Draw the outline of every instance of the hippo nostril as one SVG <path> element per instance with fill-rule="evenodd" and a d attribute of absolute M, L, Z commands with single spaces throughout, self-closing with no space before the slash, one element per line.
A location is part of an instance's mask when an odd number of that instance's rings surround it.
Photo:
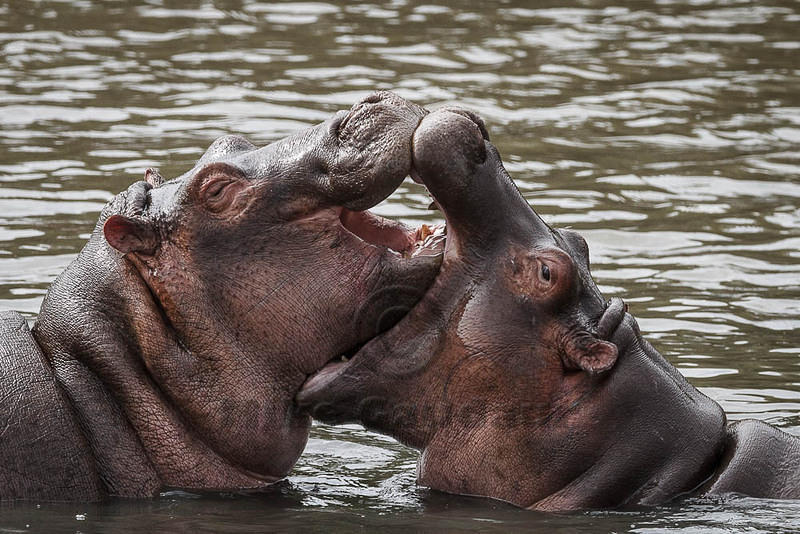
<path fill-rule="evenodd" d="M 345 129 L 350 120 L 355 114 L 358 111 L 359 107 L 355 107 L 348 112 L 342 116 L 342 117 L 335 126 L 335 134 L 338 138 Z"/>
<path fill-rule="evenodd" d="M 336 113 L 335 117 L 331 121 L 329 127 L 329 133 L 334 137 L 338 137 L 339 133 L 342 128 L 343 123 L 349 118 L 350 112 L 346 110 L 341 110 Z"/>
<path fill-rule="evenodd" d="M 385 94 L 378 92 L 380 93 L 374 93 L 370 95 L 363 99 L 361 103 L 368 104 L 372 104 L 381 102 L 385 98 Z"/>

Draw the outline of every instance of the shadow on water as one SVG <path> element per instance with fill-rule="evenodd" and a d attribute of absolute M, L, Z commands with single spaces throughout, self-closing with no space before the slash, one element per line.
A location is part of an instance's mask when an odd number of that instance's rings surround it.
<path fill-rule="evenodd" d="M 722 404 L 732 419 L 755 417 L 800 434 L 800 123 L 799 4 L 792 0 L 717 0 L 486 2 L 393 1 L 377 3 L 135 0 L 131 1 L 44 0 L 35 2 L 0 1 L 0 305 L 35 317 L 47 286 L 84 244 L 105 201 L 154 165 L 168 178 L 186 171 L 217 135 L 240 132 L 262 145 L 321 119 L 377 89 L 392 89 L 423 105 L 458 103 L 481 113 L 524 195 L 551 224 L 577 229 L 590 243 L 594 275 L 605 295 L 626 298 L 650 341 L 698 387 Z M 306 451 L 287 482 L 264 494 L 198 496 L 174 491 L 146 501 L 115 501 L 96 505 L 30 504 L 1 507 L 0 531 L 153 532 L 412 530 L 587 532 L 800 532 L 800 503 L 745 499 L 693 500 L 661 508 L 620 512 L 548 515 L 525 512 L 496 502 L 443 495 L 415 487 L 416 452 L 355 426 L 315 426 Z M 375 211 L 411 222 L 439 222 L 425 192 L 408 182 Z"/>

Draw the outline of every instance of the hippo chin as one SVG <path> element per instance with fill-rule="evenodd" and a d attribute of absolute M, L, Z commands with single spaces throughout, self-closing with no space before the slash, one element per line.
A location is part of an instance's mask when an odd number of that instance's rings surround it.
<path fill-rule="evenodd" d="M 411 171 L 411 137 L 425 111 L 389 93 L 378 93 L 329 121 L 261 149 L 233 135 L 217 140 L 189 173 L 165 183 L 153 170 L 106 206 L 86 247 L 50 288 L 32 332 L 18 313 L 0 314 L 0 499 L 94 500 L 109 496 L 151 496 L 166 487 L 213 490 L 264 487 L 284 476 L 304 449 L 311 419 L 298 411 L 293 399 L 307 376 L 390 326 L 420 298 L 439 270 L 442 242 L 421 241 L 425 234 L 363 211 L 387 197 Z"/>
<path fill-rule="evenodd" d="M 590 276 L 587 243 L 574 232 L 550 229 L 528 205 L 510 179 L 479 118 L 463 110 L 440 110 L 425 117 L 413 136 L 413 175 L 427 186 L 446 216 L 448 239 L 441 271 L 422 300 L 396 326 L 370 341 L 347 363 L 332 364 L 309 379 L 298 396 L 299 404 L 326 422 L 357 421 L 421 450 L 418 483 L 452 493 L 487 496 L 538 510 L 574 510 L 664 503 L 682 495 L 738 493 L 767 498 L 800 498 L 800 440 L 764 423 L 748 420 L 728 425 L 721 407 L 697 390 L 641 336 L 636 322 L 620 299 L 604 300 Z"/>

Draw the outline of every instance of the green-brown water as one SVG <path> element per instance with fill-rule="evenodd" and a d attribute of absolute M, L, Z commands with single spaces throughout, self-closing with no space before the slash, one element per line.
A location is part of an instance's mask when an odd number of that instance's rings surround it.
<path fill-rule="evenodd" d="M 391 89 L 425 106 L 457 103 L 481 113 L 521 190 L 548 222 L 580 231 L 589 240 L 595 277 L 606 295 L 628 300 L 648 338 L 696 385 L 724 406 L 731 419 L 756 417 L 800 435 L 800 2 L 785 0 L 696 0 L 424 3 L 415 1 L 366 4 L 340 2 L 146 1 L 118 2 L 0 0 L 0 306 L 35 316 L 47 286 L 82 247 L 104 202 L 155 165 L 167 178 L 185 172 L 217 135 L 241 132 L 260 145 L 320 121 L 376 89 Z M 0 532 L 229 531 L 467 530 L 504 532 L 521 528 L 544 532 L 800 532 L 800 503 L 745 499 L 697 500 L 666 507 L 625 512 L 555 515 L 530 513 L 487 500 L 452 497 L 414 487 L 415 451 L 357 427 L 318 426 L 289 480 L 267 495 L 199 496 L 175 492 L 154 500 L 86 505 L 25 505 L 0 508 Z M 408 221 L 435 220 L 423 191 L 410 182 L 376 210 Z"/>

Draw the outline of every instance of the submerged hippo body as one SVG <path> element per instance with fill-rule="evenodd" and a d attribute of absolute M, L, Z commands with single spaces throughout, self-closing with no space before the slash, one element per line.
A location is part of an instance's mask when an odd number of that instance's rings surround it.
<path fill-rule="evenodd" d="M 479 118 L 463 110 L 441 110 L 427 116 L 414 134 L 412 175 L 425 184 L 446 216 L 448 240 L 440 273 L 422 300 L 396 326 L 370 341 L 346 363 L 331 363 L 308 380 L 298 396 L 299 403 L 325 422 L 359 422 L 421 450 L 417 479 L 423 485 L 452 493 L 488 496 L 538 510 L 570 510 L 664 503 L 681 495 L 739 493 L 758 497 L 800 498 L 800 439 L 757 421 L 743 421 L 728 425 L 721 407 L 697 390 L 641 336 L 635 321 L 619 298 L 606 303 L 590 275 L 586 242 L 574 232 L 550 229 L 527 204 L 510 179 Z"/>
<path fill-rule="evenodd" d="M 286 475 L 305 445 L 311 419 L 297 410 L 292 400 L 307 376 L 389 326 L 420 297 L 438 270 L 442 253 L 416 244 L 417 232 L 364 211 L 390 194 L 410 171 L 410 139 L 424 112 L 389 93 L 376 94 L 325 123 L 260 149 L 233 135 L 217 140 L 189 173 L 166 183 L 153 170 L 106 206 L 87 246 L 50 288 L 32 332 L 17 313 L 0 314 L 0 499 L 96 500 L 108 496 L 151 496 L 166 487 L 213 490 L 264 487 Z"/>

